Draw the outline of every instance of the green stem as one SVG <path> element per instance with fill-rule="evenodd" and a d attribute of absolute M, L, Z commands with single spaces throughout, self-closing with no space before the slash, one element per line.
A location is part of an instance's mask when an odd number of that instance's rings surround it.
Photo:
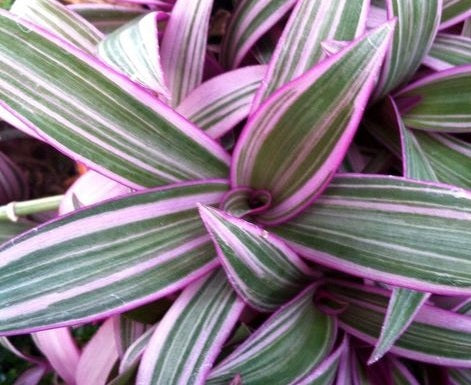
<path fill-rule="evenodd" d="M 0 206 L 0 220 L 7 220 L 16 221 L 18 216 L 24 216 L 50 211 L 57 210 L 64 196 L 62 195 L 54 196 L 26 201 L 18 202 L 12 202 L 4 206 Z"/>

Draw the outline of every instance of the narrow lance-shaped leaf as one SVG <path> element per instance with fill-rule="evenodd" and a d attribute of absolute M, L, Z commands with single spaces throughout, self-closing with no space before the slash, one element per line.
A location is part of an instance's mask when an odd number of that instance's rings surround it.
<path fill-rule="evenodd" d="M 156 326 L 154 326 L 149 329 L 131 344 L 126 351 L 122 358 L 120 362 L 119 369 L 119 373 L 121 374 L 125 372 L 134 366 L 139 363 L 140 359 L 146 348 L 151 338 L 154 333 Z"/>
<path fill-rule="evenodd" d="M 250 49 L 261 36 L 271 28 L 290 10 L 297 0 L 239 0 L 227 30 L 224 36 L 220 58 L 222 65 L 227 68 L 234 68 L 238 67 Z"/>
<path fill-rule="evenodd" d="M 238 319 L 244 307 L 243 303 L 229 285 L 223 272 L 219 270 L 208 277 L 200 280 L 187 287 L 182 293 L 159 324 L 155 331 L 143 356 L 139 370 L 136 384 L 140 385 L 161 384 L 175 385 L 179 384 L 192 385 L 203 385 L 211 367 L 224 343 Z"/>
<path fill-rule="evenodd" d="M 304 378 L 294 384 L 295 385 L 331 385 L 335 379 L 341 356 L 348 349 L 347 345 L 349 341 L 347 335 L 345 335 L 339 347 L 332 353 L 327 357 L 317 366 L 315 366 L 315 369 Z"/>
<path fill-rule="evenodd" d="M 34 385 L 38 384 L 41 380 L 44 374 L 45 375 L 47 371 L 47 367 L 45 366 L 39 365 L 28 369 L 19 376 L 16 380 L 14 384 L 15 385 Z"/>
<path fill-rule="evenodd" d="M 225 134 L 237 124 L 247 117 L 256 91 L 259 87 L 267 68 L 264 64 L 259 66 L 248 66 L 235 70 L 226 72 L 207 81 L 202 84 L 188 95 L 177 108 L 177 111 L 199 127 L 205 130 L 208 135 L 214 138 L 219 138 Z"/>
<path fill-rule="evenodd" d="M 392 353 L 415 360 L 448 366 L 471 367 L 471 318 L 425 304 L 424 304 L 411 324 L 395 343 L 391 349 Z M 324 306 L 335 306 L 337 300 L 348 304 L 343 312 L 338 315 L 339 324 L 345 331 L 366 342 L 374 344 L 378 338 L 389 298 L 390 292 L 380 288 L 349 283 L 337 282 L 326 287 L 327 292 L 332 296 Z"/>
<path fill-rule="evenodd" d="M 99 30 L 104 33 L 109 33 L 120 27 L 133 19 L 143 15 L 146 11 L 145 9 L 141 8 L 108 4 L 103 3 L 103 4 L 78 3 L 69 5 L 68 8 L 81 16 L 96 27 Z"/>
<path fill-rule="evenodd" d="M 132 320 L 125 316 L 121 315 L 113 317 L 113 327 L 115 342 L 118 352 L 120 358 L 122 358 L 125 352 L 146 330 L 146 325 L 142 323 Z"/>
<path fill-rule="evenodd" d="M 447 69 L 460 65 L 471 64 L 471 38 L 469 37 L 455 35 L 442 33 L 439 33 L 435 39 L 427 57 L 424 59 L 423 64 L 437 71 L 441 71 Z"/>
<path fill-rule="evenodd" d="M 379 360 L 394 344 L 399 337 L 409 326 L 425 301 L 429 298 L 430 294 L 402 288 L 394 288 L 390 299 L 380 335 L 368 363 L 371 364 Z"/>
<path fill-rule="evenodd" d="M 252 110 L 253 111 L 270 95 L 277 89 L 293 79 L 306 72 L 327 56 L 321 46 L 323 40 L 337 40 L 346 41 L 353 40 L 364 32 L 369 1 L 361 0 L 333 0 L 329 1 L 315 0 L 299 0 L 293 10 L 289 20 L 278 43 L 270 62 L 269 68 L 262 84 L 257 94 Z"/>
<path fill-rule="evenodd" d="M 440 29 L 445 29 L 451 26 L 461 22 L 471 16 L 471 0 L 443 0 L 443 12 L 442 10 Z"/>
<path fill-rule="evenodd" d="M 55 0 L 16 0 L 9 11 L 38 25 L 39 25 L 87 52 L 93 54 L 97 51 L 96 47 L 103 37 L 102 33 L 80 16 Z"/>
<path fill-rule="evenodd" d="M 110 201 L 60 218 L 24 234 L 5 244 L 0 250 L 0 334 L 16 334 L 58 326 L 74 324 L 97 319 L 133 308 L 174 292 L 218 265 L 212 244 L 197 213 L 196 202 L 209 205 L 217 204 L 228 187 L 224 182 L 204 181 L 166 187 Z"/>
<path fill-rule="evenodd" d="M 162 67 L 165 77 L 166 83 L 170 91 L 171 98 L 170 102 L 172 106 L 177 106 L 186 96 L 190 92 L 202 82 L 203 76 L 203 69 L 206 52 L 208 29 L 213 0 L 199 0 L 195 1 L 177 0 L 167 25 L 162 43 L 161 53 Z"/>
<path fill-rule="evenodd" d="M 333 319 L 317 310 L 312 302 L 314 287 L 309 287 L 293 300 L 281 308 L 269 318 L 246 340 L 216 366 L 208 378 L 206 385 L 225 385 L 232 380 L 235 374 L 240 374 L 243 384 L 254 385 L 291 385 L 302 379 L 318 364 L 325 358 L 331 349 L 336 335 L 336 325 Z"/>
<path fill-rule="evenodd" d="M 390 22 L 358 39 L 338 54 L 327 59 L 302 76 L 292 81 L 280 89 L 265 102 L 252 116 L 245 128 L 236 147 L 231 171 L 232 185 L 268 190 L 273 198 L 273 205 L 259 217 L 259 221 L 268 224 L 279 223 L 298 214 L 320 194 L 334 174 L 345 154 L 359 123 L 373 86 L 393 31 L 394 22 Z"/>
<path fill-rule="evenodd" d="M 471 132 L 471 111 L 470 107 L 471 89 L 471 65 L 466 65 L 449 69 L 423 78 L 401 90 L 395 97 L 406 127 L 429 131 L 446 132 Z"/>
<path fill-rule="evenodd" d="M 202 220 L 211 235 L 220 259 L 231 284 L 242 299 L 251 306 L 260 311 L 273 311 L 296 295 L 315 276 L 310 268 L 291 250 L 280 240 L 259 227 L 241 219 L 236 218 L 216 209 L 200 205 L 199 209 Z"/>
<path fill-rule="evenodd" d="M 471 195 L 468 191 L 452 186 L 414 181 L 409 179 L 389 176 L 344 174 L 336 177 L 324 194 L 298 217 L 271 230 L 276 234 L 282 236 L 295 251 L 313 261 L 354 275 L 420 291 L 456 295 L 471 295 L 471 225 Z"/>
<path fill-rule="evenodd" d="M 439 25 L 442 6 L 442 0 L 387 0 L 387 9 L 389 18 L 398 17 L 398 23 L 394 34 L 393 43 L 387 54 L 385 64 L 383 68 L 373 98 L 378 99 L 386 95 L 400 85 L 408 81 L 413 75 L 418 68 L 433 42 Z"/>
<path fill-rule="evenodd" d="M 106 37 L 98 46 L 99 57 L 114 68 L 128 76 L 131 80 L 161 95 L 165 101 L 170 97 L 169 91 L 165 85 L 163 72 L 161 65 L 159 52 L 158 29 L 158 22 L 161 17 L 167 15 L 160 12 L 152 12 L 125 25 Z"/>
<path fill-rule="evenodd" d="M 197 128 L 143 89 L 87 54 L 67 44 L 44 31 L 5 12 L 0 12 L 0 99 L 4 102 L 35 130 L 51 144 L 71 157 L 112 178 L 131 186 L 153 186 L 165 183 L 209 177 L 226 177 L 229 157 L 221 147 Z"/>

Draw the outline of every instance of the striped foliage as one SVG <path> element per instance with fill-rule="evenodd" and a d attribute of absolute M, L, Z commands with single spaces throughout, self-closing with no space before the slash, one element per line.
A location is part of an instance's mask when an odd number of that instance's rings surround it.
<path fill-rule="evenodd" d="M 230 286 L 223 272 L 218 271 L 205 278 L 200 280 L 187 287 L 173 304 L 157 327 L 145 351 L 140 365 L 136 383 L 139 385 L 158 384 L 175 385 L 179 384 L 192 385 L 205 384 L 205 379 L 223 344 L 237 321 L 244 306 Z"/>
<path fill-rule="evenodd" d="M 245 188 L 240 188 L 232 189 L 227 193 L 226 193 L 221 202 L 220 207 L 223 211 L 233 216 L 238 218 L 242 218 L 251 214 L 259 212 L 260 207 L 253 208 L 250 204 L 253 198 L 254 191 L 249 188 Z M 270 203 L 269 199 L 264 206 L 268 207 Z M 267 192 L 267 197 L 271 197 L 270 196 Z M 264 209 L 262 206 L 262 211 Z"/>
<path fill-rule="evenodd" d="M 224 67 L 229 68 L 234 68 L 238 67 L 251 48 L 260 37 L 272 27 L 290 10 L 297 0 L 240 0 L 237 4 L 229 25 L 224 37 L 220 59 Z"/>
<path fill-rule="evenodd" d="M 425 292 L 467 295 L 471 293 L 471 264 L 470 246 L 471 196 L 469 192 L 456 187 L 415 181 L 409 179 L 389 176 L 343 174 L 336 177 L 322 196 L 298 217 L 271 230 L 286 240 L 293 249 L 313 261 L 351 274 Z"/>
<path fill-rule="evenodd" d="M 295 7 L 272 56 L 268 71 L 258 92 L 253 107 L 253 111 L 270 95 L 277 89 L 290 81 L 306 72 L 319 62 L 327 57 L 321 45 L 324 40 L 333 40 L 348 41 L 353 40 L 364 32 L 369 1 L 359 0 L 334 0 L 330 1 L 314 0 L 299 0 Z"/>
<path fill-rule="evenodd" d="M 471 64 L 471 38 L 469 37 L 449 34 L 439 33 L 436 37 L 430 50 L 427 57 L 424 59 L 423 63 L 429 67 L 437 71 L 441 71 L 459 65 Z"/>
<path fill-rule="evenodd" d="M 135 186 L 150 186 L 183 180 L 192 180 L 207 177 L 225 177 L 227 173 L 228 156 L 222 148 L 189 122 L 138 86 L 113 71 L 94 58 L 39 29 L 3 11 L 0 18 L 0 98 L 27 123 L 51 144 L 71 157 L 128 185 Z"/>
<path fill-rule="evenodd" d="M 208 135 L 214 138 L 219 138 L 225 134 L 244 119 L 248 114 L 256 91 L 259 87 L 267 68 L 264 64 L 257 66 L 248 66 L 235 70 L 226 72 L 203 83 L 189 94 L 176 109 L 177 111 L 199 127 L 206 131 Z"/>
<path fill-rule="evenodd" d="M 338 348 L 327 357 L 318 365 L 314 365 L 315 367 L 312 372 L 307 375 L 302 379 L 295 383 L 294 385 L 331 385 L 335 379 L 341 356 L 343 354 L 347 351 L 348 347 L 348 339 L 346 335 Z"/>
<path fill-rule="evenodd" d="M 471 65 L 466 65 L 449 69 L 423 78 L 405 88 L 398 93 L 395 98 L 401 111 L 402 117 L 406 126 L 410 128 L 415 128 L 429 131 L 446 132 L 471 132 L 471 111 L 469 107 L 469 101 L 471 97 Z"/>
<path fill-rule="evenodd" d="M 66 41 L 91 54 L 95 54 L 97 45 L 104 36 L 94 26 L 90 24 L 83 18 L 55 0 L 16 0 L 10 10 L 11 12 L 36 24 L 48 30 L 58 36 L 65 39 Z"/>
<path fill-rule="evenodd" d="M 169 92 L 164 82 L 164 77 L 159 54 L 158 27 L 158 22 L 163 14 L 155 11 L 125 25 L 106 37 L 98 46 L 99 57 L 114 68 L 126 75 L 135 82 L 161 95 L 165 100 L 169 98 Z"/>
<path fill-rule="evenodd" d="M 80 3 L 76 4 L 71 4 L 68 8 L 81 16 L 103 33 L 109 33 L 113 31 L 134 19 L 145 14 L 145 10 L 141 8 L 133 8 L 125 6 L 114 5 L 103 3 L 94 4 L 88 3 Z"/>
<path fill-rule="evenodd" d="M 449 369 L 448 374 L 449 372 L 450 384 L 451 385 L 470 385 L 471 383 L 471 369 Z"/>
<path fill-rule="evenodd" d="M 122 315 L 113 317 L 113 327 L 117 350 L 121 359 L 127 350 L 146 330 L 146 325 L 140 322 L 135 321 L 125 316 Z"/>
<path fill-rule="evenodd" d="M 201 217 L 214 242 L 219 258 L 230 281 L 236 291 L 243 300 L 252 307 L 260 311 L 273 311 L 293 297 L 313 278 L 313 273 L 301 259 L 280 240 L 261 228 L 243 220 L 236 218 L 216 209 L 205 206 L 199 207 Z"/>
<path fill-rule="evenodd" d="M 439 25 L 442 6 L 442 0 L 387 0 L 387 9 L 389 18 L 397 17 L 398 24 L 394 34 L 393 43 L 387 54 L 385 64 L 383 68 L 373 98 L 378 99 L 386 95 L 400 85 L 410 80 L 413 75 L 418 68 L 433 42 Z"/>
<path fill-rule="evenodd" d="M 147 330 L 128 347 L 123 356 L 120 362 L 119 369 L 120 374 L 124 373 L 138 364 L 145 350 L 148 345 L 151 338 L 155 331 L 156 325 Z"/>
<path fill-rule="evenodd" d="M 469 17 L 464 21 L 463 26 L 461 33 L 462 36 L 466 37 L 471 38 L 471 17 Z"/>
<path fill-rule="evenodd" d="M 4 334 L 14 334 L 56 326 L 74 324 L 133 308 L 177 290 L 216 266 L 213 247 L 196 210 L 196 202 L 210 205 L 218 203 L 227 186 L 224 182 L 203 181 L 162 188 L 128 196 L 76 212 L 34 229 L 7 243 L 0 250 L 0 331 Z"/>
<path fill-rule="evenodd" d="M 393 385 L 420 385 L 416 378 L 412 374 L 408 368 L 396 358 L 392 358 L 390 361 L 392 365 L 392 369 Z"/>
<path fill-rule="evenodd" d="M 471 16 L 471 0 L 443 0 L 443 10 L 442 14 L 441 19 L 440 29 L 445 29 L 451 26 L 463 21 Z"/>
<path fill-rule="evenodd" d="M 273 197 L 272 206 L 258 218 L 263 223 L 279 223 L 301 212 L 325 187 L 338 167 L 349 146 L 363 113 L 392 34 L 394 23 L 390 22 L 374 30 L 358 39 L 337 55 L 329 58 L 302 76 L 290 82 L 269 98 L 254 114 L 246 126 L 238 142 L 231 167 L 232 186 L 248 186 L 254 189 L 267 189 Z"/>
<path fill-rule="evenodd" d="M 408 328 L 395 343 L 390 351 L 398 355 L 420 361 L 443 365 L 465 367 L 471 367 L 471 318 L 448 311 L 424 304 Z M 374 344 L 380 333 L 382 322 L 390 295 L 389 291 L 371 286 L 367 286 L 349 283 L 338 282 L 324 288 L 330 296 L 324 305 L 328 308 L 332 305 L 334 309 L 338 300 L 346 309 L 338 315 L 339 325 L 348 333 L 369 343 Z"/>
<path fill-rule="evenodd" d="M 332 319 L 316 309 L 312 303 L 313 288 L 309 287 L 293 300 L 281 308 L 268 319 L 246 340 L 235 349 L 230 355 L 225 358 L 213 369 L 208 378 L 207 385 L 226 385 L 236 374 L 240 374 L 243 385 L 286 385 L 295 384 L 311 372 L 312 368 L 326 357 L 334 342 L 336 333 L 336 324 Z"/>
<path fill-rule="evenodd" d="M 199 0 L 195 1 L 177 0 L 171 14 L 167 25 L 162 43 L 161 52 L 161 61 L 166 83 L 170 91 L 171 99 L 171 105 L 176 106 L 195 88 L 202 82 L 203 76 L 203 69 L 206 52 L 206 41 L 208 32 L 209 20 L 213 3 L 213 0 Z"/>
<path fill-rule="evenodd" d="M 430 294 L 402 288 L 394 288 L 390 298 L 379 338 L 371 355 L 369 361 L 370 364 L 376 362 L 386 354 L 400 336 L 408 327 L 413 320 L 417 313 L 425 302 L 430 296 Z"/>
<path fill-rule="evenodd" d="M 17 235 L 26 231 L 34 226 L 32 223 L 26 222 L 15 222 L 5 221 L 0 223 L 0 245 Z"/>

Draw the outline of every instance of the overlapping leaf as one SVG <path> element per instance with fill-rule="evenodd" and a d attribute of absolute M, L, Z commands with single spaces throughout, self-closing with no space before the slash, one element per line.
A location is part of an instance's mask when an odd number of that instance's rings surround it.
<path fill-rule="evenodd" d="M 238 3 L 224 37 L 221 55 L 221 63 L 227 68 L 237 68 L 250 49 L 260 37 L 278 22 L 292 7 L 296 2 L 296 0 L 241 0 Z"/>
<path fill-rule="evenodd" d="M 55 0 L 16 0 L 10 10 L 11 12 L 24 18 L 42 27 L 63 38 L 70 43 L 92 54 L 96 53 L 96 46 L 104 36 L 92 25 L 75 13 Z"/>
<path fill-rule="evenodd" d="M 153 186 L 174 181 L 200 179 L 206 177 L 225 177 L 227 172 L 228 156 L 221 147 L 186 120 L 145 91 L 91 57 L 10 14 L 2 12 L 0 18 L 0 98 L 22 119 L 50 143 L 73 158 L 79 160 L 97 170 L 132 186 Z"/>
<path fill-rule="evenodd" d="M 442 6 L 442 0 L 429 0 L 425 1 L 417 0 L 387 0 L 388 18 L 397 17 L 398 21 L 397 27 L 394 34 L 393 43 L 388 52 L 374 96 L 375 100 L 386 95 L 400 85 L 410 80 L 430 48 L 434 39 L 439 25 Z"/>
<path fill-rule="evenodd" d="M 222 271 L 218 271 L 205 278 L 187 287 L 175 302 L 157 327 L 142 358 L 137 379 L 138 385 L 158 384 L 175 385 L 179 384 L 194 385 L 203 385 L 210 369 L 225 340 L 229 335 L 239 316 L 244 306 L 227 281 L 225 275 Z"/>
<path fill-rule="evenodd" d="M 471 196 L 469 191 L 445 185 L 414 181 L 400 177 L 365 175 L 351 175 L 345 174 L 335 178 L 324 194 L 298 217 L 271 230 L 286 240 L 294 250 L 314 261 L 351 274 L 427 292 L 469 295 L 471 291 L 471 256 L 470 252 Z"/>
<path fill-rule="evenodd" d="M 315 308 L 312 303 L 313 287 L 307 289 L 292 301 L 281 308 L 267 320 L 246 340 L 214 368 L 208 378 L 207 385 L 226 385 L 236 374 L 240 374 L 243 384 L 252 385 L 262 385 L 266 384 L 279 385 L 295 384 L 311 372 L 314 367 L 324 359 L 332 347 L 336 333 L 336 326 L 333 320 Z"/>
<path fill-rule="evenodd" d="M 280 240 L 261 228 L 243 220 L 233 217 L 213 208 L 200 206 L 200 214 L 206 227 L 211 235 L 220 259 L 232 285 L 240 296 L 251 306 L 261 311 L 273 311 L 293 297 L 307 284 L 314 274 L 302 260 Z"/>
<path fill-rule="evenodd" d="M 27 233 L 4 245 L 0 251 L 0 332 L 8 334 L 23 333 L 28 330 L 42 329 L 57 325 L 73 324 L 129 309 L 177 290 L 211 269 L 217 264 L 211 242 L 198 215 L 196 208 L 197 201 L 209 205 L 218 203 L 228 186 L 223 182 L 202 181 L 152 190 L 101 204 L 58 219 Z"/>
<path fill-rule="evenodd" d="M 270 95 L 277 89 L 293 79 L 306 72 L 327 56 L 322 49 L 321 43 L 325 40 L 333 40 L 348 41 L 353 40 L 364 32 L 369 1 L 360 0 L 334 0 L 330 1 L 314 0 L 299 0 L 295 7 L 273 54 L 265 79 L 257 93 L 256 99 L 252 108 L 254 110 Z"/>
<path fill-rule="evenodd" d="M 441 33 L 439 33 L 436 37 L 430 50 L 427 57 L 424 60 L 424 64 L 437 71 L 444 70 L 458 65 L 471 64 L 471 38 L 463 36 Z"/>
<path fill-rule="evenodd" d="M 410 85 L 397 94 L 396 100 L 400 108 L 405 125 L 410 128 L 415 128 L 429 131 L 446 132 L 467 132 L 471 131 L 471 113 L 469 100 L 471 93 L 471 65 L 466 65 L 453 68 L 425 77 Z"/>
<path fill-rule="evenodd" d="M 412 323 L 396 342 L 391 350 L 398 355 L 420 361 L 450 366 L 471 367 L 471 318 L 425 304 L 420 310 Z M 343 304 L 348 303 L 343 312 L 338 315 L 340 326 L 349 333 L 369 343 L 374 343 L 379 335 L 390 293 L 386 290 L 349 283 L 337 283 L 333 285 L 328 285 L 327 292 Z"/>
<path fill-rule="evenodd" d="M 347 150 L 361 118 L 394 28 L 394 22 L 390 22 L 358 39 L 337 55 L 326 60 L 302 76 L 289 83 L 269 98 L 253 115 L 246 126 L 238 142 L 234 155 L 231 172 L 232 185 L 268 190 L 273 198 L 273 205 L 258 218 L 263 223 L 279 223 L 299 213 L 319 195 L 334 174 Z"/>
<path fill-rule="evenodd" d="M 471 0 L 443 0 L 443 11 L 441 16 L 441 20 L 440 29 L 445 29 L 449 27 L 462 21 L 471 16 Z"/>

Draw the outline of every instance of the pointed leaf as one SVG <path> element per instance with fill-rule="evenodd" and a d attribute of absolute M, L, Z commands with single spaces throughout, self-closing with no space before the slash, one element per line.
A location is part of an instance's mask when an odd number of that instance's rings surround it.
<path fill-rule="evenodd" d="M 205 206 L 199 206 L 200 215 L 213 240 L 220 260 L 231 283 L 238 294 L 247 304 L 260 311 L 273 311 L 300 292 L 314 275 L 307 265 L 280 240 L 259 227 L 241 219 L 236 218 L 216 209 Z"/>
<path fill-rule="evenodd" d="M 4 334 L 16 334 L 28 331 L 80 323 L 130 309 L 164 296 L 179 289 L 216 266 L 213 247 L 196 210 L 196 202 L 210 205 L 218 203 L 228 186 L 223 182 L 202 181 L 156 189 L 114 200 L 76 212 L 43 225 L 3 245 L 0 251 L 0 331 Z"/>
<path fill-rule="evenodd" d="M 247 116 L 256 91 L 259 87 L 267 68 L 264 64 L 259 66 L 248 66 L 235 70 L 226 72 L 207 81 L 202 84 L 188 95 L 177 108 L 177 111 L 199 127 L 205 130 L 208 135 L 214 138 L 219 138 L 225 134 Z"/>
<path fill-rule="evenodd" d="M 15 382 L 14 385 L 35 385 L 39 383 L 40 382 L 42 377 L 46 374 L 47 368 L 44 366 L 39 365 L 31 368 L 27 370 L 18 377 Z"/>
<path fill-rule="evenodd" d="M 383 68 L 373 98 L 378 99 L 388 94 L 398 86 L 410 80 L 418 68 L 433 42 L 439 25 L 442 6 L 442 0 L 387 0 L 387 4 L 388 18 L 397 17 L 398 23 L 394 34 L 393 43 L 387 54 L 385 64 Z"/>
<path fill-rule="evenodd" d="M 435 39 L 427 57 L 424 59 L 423 63 L 429 67 L 437 71 L 441 71 L 458 65 L 471 64 L 471 38 L 469 37 L 455 35 L 442 33 L 439 33 Z"/>
<path fill-rule="evenodd" d="M 276 234 L 282 236 L 295 251 L 313 261 L 347 273 L 421 291 L 454 295 L 470 295 L 471 288 L 471 194 L 467 191 L 452 186 L 428 183 L 390 176 L 345 174 L 336 177 L 324 194 L 299 217 L 271 230 Z"/>
<path fill-rule="evenodd" d="M 448 311 L 424 304 L 408 328 L 399 338 L 391 349 L 392 353 L 415 360 L 419 361 L 448 366 L 471 367 L 471 318 Z M 348 304 L 343 312 L 338 315 L 339 324 L 345 331 L 366 342 L 373 344 L 377 341 L 390 295 L 389 291 L 375 287 L 343 282 L 335 282 L 335 284 L 329 285 L 325 289 L 333 299 L 328 300 L 332 302 L 340 301 Z"/>
<path fill-rule="evenodd" d="M 239 1 L 233 14 L 231 20 L 224 37 L 220 59 L 224 67 L 229 68 L 234 68 L 238 67 L 250 49 L 260 37 L 272 27 L 290 10 L 297 0 L 243 0 Z"/>
<path fill-rule="evenodd" d="M 313 286 L 304 291 L 292 301 L 282 307 L 268 319 L 246 340 L 240 345 L 227 357 L 215 367 L 208 378 L 207 385 L 225 385 L 232 380 L 234 374 L 240 374 L 242 378 L 242 383 L 249 385 L 287 385 L 295 383 L 305 377 L 316 363 L 320 363 L 325 358 L 332 347 L 336 334 L 336 328 L 335 321 L 315 308 L 312 302 Z"/>
<path fill-rule="evenodd" d="M 466 65 L 453 68 L 425 77 L 408 86 L 397 94 L 395 99 L 400 109 L 403 120 L 407 127 L 420 129 L 428 131 L 447 132 L 471 132 L 471 113 L 469 99 L 471 96 L 471 65 Z"/>
<path fill-rule="evenodd" d="M 331 39 L 347 41 L 352 40 L 364 33 L 369 1 L 359 0 L 333 0 L 329 1 L 315 0 L 299 0 L 294 8 L 282 35 L 279 40 L 275 51 L 271 59 L 268 71 L 258 92 L 252 110 L 253 111 L 270 95 L 277 89 L 290 81 L 306 72 L 318 63 L 327 57 L 322 48 L 322 41 Z"/>
<path fill-rule="evenodd" d="M 122 358 L 120 364 L 119 369 L 119 373 L 122 374 L 129 370 L 138 364 L 140 360 L 142 355 L 147 347 L 149 342 L 151 338 L 154 333 L 156 326 L 153 326 L 144 333 L 129 346 Z"/>
<path fill-rule="evenodd" d="M 47 358 L 52 367 L 66 383 L 75 384 L 75 377 L 80 357 L 80 352 L 69 329 L 67 328 L 55 328 L 57 329 L 46 330 L 32 334 L 32 337 L 36 345 L 39 349 Z"/>
<path fill-rule="evenodd" d="M 248 186 L 255 189 L 264 189 L 269 191 L 273 197 L 273 206 L 259 217 L 260 222 L 272 224 L 281 222 L 298 214 L 318 196 L 332 177 L 346 152 L 359 123 L 386 50 L 394 27 L 394 22 L 390 22 L 358 39 L 337 55 L 329 58 L 302 76 L 287 84 L 268 99 L 253 115 L 244 129 L 236 148 L 231 173 L 233 186 Z"/>
<path fill-rule="evenodd" d="M 103 37 L 102 33 L 77 14 L 55 0 L 16 0 L 9 11 L 44 28 L 88 53 L 95 54 L 97 45 Z"/>
<path fill-rule="evenodd" d="M 108 318 L 101 326 L 92 338 L 87 344 L 84 349 L 77 367 L 76 380 L 76 385 L 105 385 L 106 381 L 119 357 L 117 347 L 115 343 L 113 323 L 113 318 Z"/>
<path fill-rule="evenodd" d="M 229 158 L 223 149 L 198 129 L 141 88 L 102 64 L 94 58 L 54 37 L 46 32 L 5 12 L 0 12 L 0 98 L 27 123 L 51 144 L 75 159 L 106 175 L 131 186 L 150 186 L 183 180 L 193 180 L 208 177 L 226 177 Z"/>
<path fill-rule="evenodd" d="M 98 46 L 99 57 L 111 66 L 126 75 L 133 81 L 163 96 L 164 100 L 168 99 L 170 95 L 168 90 L 164 82 L 164 77 L 159 54 L 158 27 L 158 22 L 163 14 L 155 11 L 125 25 L 106 37 Z"/>
<path fill-rule="evenodd" d="M 195 88 L 202 83 L 203 75 L 203 69 L 206 52 L 206 43 L 213 0 L 201 0 L 195 1 L 177 0 L 173 9 L 167 25 L 162 43 L 161 54 L 162 68 L 165 75 L 166 83 L 170 91 L 172 106 L 176 106 Z"/>
<path fill-rule="evenodd" d="M 441 16 L 441 20 L 440 29 L 445 29 L 449 27 L 462 21 L 471 16 L 471 0 L 443 0 L 443 11 Z"/>
<path fill-rule="evenodd" d="M 372 364 L 382 358 L 411 323 L 421 307 L 430 296 L 430 294 L 402 288 L 394 288 L 390 299 L 388 305 L 380 336 L 370 357 L 368 364 Z"/>
<path fill-rule="evenodd" d="M 139 370 L 136 383 L 140 385 L 157 384 L 175 385 L 179 384 L 192 385 L 205 384 L 205 380 L 224 342 L 227 338 L 242 312 L 244 305 L 229 285 L 223 272 L 219 270 L 209 276 L 196 282 L 185 289 L 159 324 L 155 331 L 143 356 Z"/>
<path fill-rule="evenodd" d="M 142 15 L 146 10 L 136 7 L 123 6 L 101 3 L 96 4 L 86 3 L 70 4 L 68 8 L 81 16 L 96 27 L 99 30 L 104 33 L 110 33 L 128 22 Z"/>
<path fill-rule="evenodd" d="M 125 316 L 122 315 L 113 317 L 113 327 L 115 339 L 115 342 L 120 359 L 123 357 L 124 353 L 146 330 L 147 326 L 144 324 L 130 319 Z"/>

